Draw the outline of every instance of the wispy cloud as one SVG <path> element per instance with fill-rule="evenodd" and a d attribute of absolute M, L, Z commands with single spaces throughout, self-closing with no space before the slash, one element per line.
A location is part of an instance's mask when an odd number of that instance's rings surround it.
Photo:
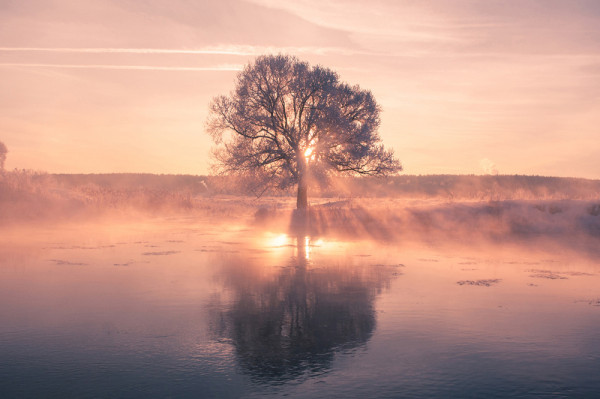
<path fill-rule="evenodd" d="M 0 67 L 32 67 L 55 68 L 80 69 L 99 69 L 122 70 L 138 70 L 161 71 L 239 71 L 243 69 L 243 65 L 229 64 L 205 67 L 168 66 L 136 65 L 118 65 L 96 64 L 58 64 L 36 63 L 0 63 Z"/>
<path fill-rule="evenodd" d="M 369 50 L 335 47 L 297 47 L 237 45 L 225 45 L 221 46 L 213 46 L 195 49 L 140 48 L 106 48 L 100 47 L 96 48 L 70 47 L 0 47 L 0 52 L 67 53 L 92 54 L 128 54 L 171 55 L 183 54 L 198 55 L 210 55 L 253 56 L 282 53 L 287 54 L 336 55 L 349 56 L 364 55 L 391 58 L 416 58 L 432 55 L 431 51 L 423 49 L 419 50 L 404 50 L 400 52 L 380 52 Z M 433 55 L 438 58 L 450 57 L 455 58 L 461 57 L 472 58 L 503 58 L 512 57 L 521 59 L 542 58 L 590 59 L 595 60 L 600 59 L 600 55 L 593 53 L 541 54 L 533 53 L 529 54 L 498 52 L 481 52 L 463 51 L 459 53 L 451 52 L 436 51 Z"/>
<path fill-rule="evenodd" d="M 487 158 L 482 158 L 479 163 L 481 168 L 485 174 L 490 174 L 497 175 L 499 172 L 496 164 Z"/>
<path fill-rule="evenodd" d="M 187 54 L 242 55 L 253 55 L 253 52 L 243 46 L 235 47 L 230 46 L 221 48 L 187 49 L 171 49 L 149 48 L 87 48 L 51 47 L 0 47 L 0 51 L 13 52 L 42 52 L 65 53 L 92 53 L 96 54 L 111 53 L 138 54 Z"/>
<path fill-rule="evenodd" d="M 253 56 L 271 53 L 294 53 L 324 55 L 341 55 L 374 54 L 365 50 L 361 50 L 339 47 L 314 47 L 306 46 L 300 47 L 290 46 L 286 47 L 270 46 L 236 45 L 224 45 L 222 46 L 210 46 L 201 48 L 193 49 L 153 48 L 94 48 L 72 47 L 0 47 L 0 51 L 7 52 L 41 52 L 64 53 L 117 54 L 180 54 L 203 55 L 222 55 L 245 56 Z"/>
<path fill-rule="evenodd" d="M 465 39 L 455 28 L 466 28 L 470 29 L 489 25 L 480 23 L 475 24 L 463 23 L 450 27 L 445 19 L 418 6 L 410 7 L 403 6 L 395 1 L 379 1 L 375 2 L 326 0 L 299 0 L 292 2 L 283 2 L 276 0 L 244 0 L 266 8 L 282 10 L 322 27 L 351 33 L 358 39 L 365 35 L 369 36 L 369 41 L 375 38 L 392 40 L 422 45 L 424 43 L 465 43 Z"/>

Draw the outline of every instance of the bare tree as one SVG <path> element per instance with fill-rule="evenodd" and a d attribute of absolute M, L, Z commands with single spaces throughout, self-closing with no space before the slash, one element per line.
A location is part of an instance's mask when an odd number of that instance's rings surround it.
<path fill-rule="evenodd" d="M 312 66 L 292 56 L 283 55 L 259 57 L 238 74 L 234 91 L 228 96 L 220 96 L 213 99 L 207 124 L 208 131 L 217 145 L 213 152 L 215 160 L 214 169 L 217 173 L 239 175 L 255 183 L 255 187 L 262 191 L 274 187 L 283 189 L 298 184 L 297 209 L 307 209 L 307 196 L 309 182 L 317 179 L 324 180 L 332 174 L 367 175 L 383 175 L 394 174 L 402 169 L 399 161 L 394 158 L 393 151 L 385 149 L 377 131 L 380 124 L 379 114 L 380 109 L 370 91 L 340 82 L 336 73 L 322 66 Z"/>
<path fill-rule="evenodd" d="M 6 155 L 8 151 L 6 145 L 2 142 L 0 142 L 0 171 L 3 171 L 6 159 Z"/>

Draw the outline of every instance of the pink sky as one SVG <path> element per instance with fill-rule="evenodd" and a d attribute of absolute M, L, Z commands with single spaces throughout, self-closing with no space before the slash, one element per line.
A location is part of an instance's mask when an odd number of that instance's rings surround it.
<path fill-rule="evenodd" d="M 408 174 L 471 173 L 532 174 L 600 178 L 600 2 L 595 0 L 502 0 L 377 1 L 294 0 L 229 0 L 207 1 L 171 0 L 11 0 L 0 2 L 0 140 L 9 148 L 6 169 L 19 168 L 72 173 L 133 172 L 207 174 L 211 141 L 203 130 L 211 97 L 231 91 L 237 70 L 260 54 L 284 52 L 335 69 L 343 80 L 371 90 L 383 109 L 380 134 L 387 145 L 394 148 Z"/>

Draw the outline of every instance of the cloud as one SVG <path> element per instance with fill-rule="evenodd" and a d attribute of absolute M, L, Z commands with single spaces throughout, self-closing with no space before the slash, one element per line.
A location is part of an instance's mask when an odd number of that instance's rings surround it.
<path fill-rule="evenodd" d="M 293 2 L 283 2 L 276 0 L 244 0 L 269 9 L 283 10 L 321 27 L 347 33 L 356 44 L 364 46 L 376 44 L 380 51 L 397 49 L 399 45 L 403 51 L 425 51 L 436 56 L 443 52 L 457 56 L 464 53 L 535 54 L 583 54 L 596 53 L 600 48 L 600 31 L 596 16 L 600 13 L 600 6 L 596 0 L 548 0 L 544 2 L 533 0 L 523 0 L 518 2 L 457 0 L 450 1 L 438 0 L 427 0 L 411 4 L 390 0 L 374 0 L 367 3 L 359 0 L 297 0 Z"/>
<path fill-rule="evenodd" d="M 359 1 L 315 0 L 299 0 L 292 2 L 283 2 L 275 0 L 245 0 L 269 9 L 280 9 L 318 26 L 352 34 L 355 40 L 360 40 L 366 34 L 371 40 L 375 37 L 384 37 L 408 43 L 457 43 L 462 42 L 463 38 L 447 25 L 447 21 L 428 11 L 419 7 L 406 7 L 391 1 L 378 1 L 366 3 Z M 460 27 L 473 28 L 472 24 L 461 24 Z"/>
<path fill-rule="evenodd" d="M 112 48 L 94 47 L 90 48 L 80 47 L 0 47 L 0 51 L 9 52 L 37 52 L 70 53 L 109 54 L 179 54 L 202 55 L 222 55 L 245 56 L 255 56 L 263 54 L 276 53 L 306 54 L 323 55 L 375 55 L 370 51 L 339 47 L 294 46 L 269 46 L 237 45 L 228 45 L 210 46 L 194 49 L 158 48 Z"/>
<path fill-rule="evenodd" d="M 0 66 L 7 67 L 32 67 L 55 68 L 80 69 L 100 69 L 123 70 L 140 70 L 163 71 L 239 71 L 243 69 L 243 65 L 229 64 L 206 67 L 167 66 L 137 65 L 118 65 L 96 64 L 56 64 L 34 63 L 0 63 Z"/>
<path fill-rule="evenodd" d="M 496 164 L 487 158 L 484 158 L 480 160 L 480 166 L 485 174 L 491 174 L 496 175 L 499 173 Z"/>

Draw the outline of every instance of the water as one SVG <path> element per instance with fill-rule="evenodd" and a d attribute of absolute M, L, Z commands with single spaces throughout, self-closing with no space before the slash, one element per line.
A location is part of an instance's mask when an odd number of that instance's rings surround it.
<path fill-rule="evenodd" d="M 134 223 L 104 223 L 15 229 L 7 234 L 0 245 L 0 390 L 1 397 L 81 397 L 170 397 L 183 398 L 292 397 L 305 398 L 348 397 L 395 398 L 472 397 L 594 397 L 600 389 L 600 265 L 597 258 L 563 248 L 485 244 L 379 243 L 368 239 L 338 240 L 331 237 L 294 237 L 278 231 L 210 223 L 189 219 L 157 219 Z"/>

